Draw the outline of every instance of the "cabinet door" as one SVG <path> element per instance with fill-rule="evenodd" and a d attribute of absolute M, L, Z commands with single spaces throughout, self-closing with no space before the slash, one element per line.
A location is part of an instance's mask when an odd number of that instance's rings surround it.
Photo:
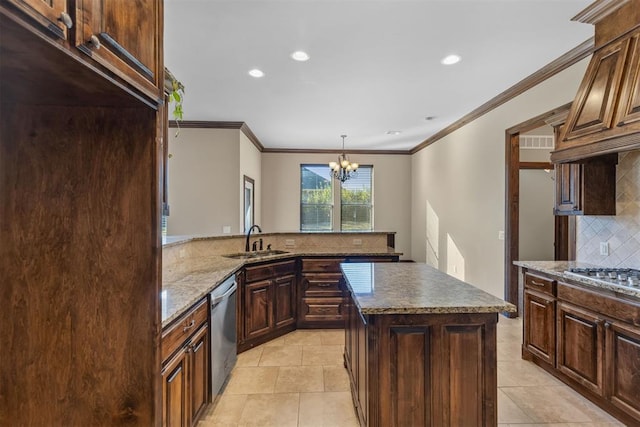
<path fill-rule="evenodd" d="M 295 276 L 289 275 L 274 280 L 275 303 L 274 307 L 275 319 L 275 327 L 277 328 L 295 323 L 296 319 L 296 299 L 295 292 L 296 288 L 295 283 Z"/>
<path fill-rule="evenodd" d="M 151 0 L 124 1 L 116 0 L 76 0 L 77 26 L 75 43 L 78 49 L 153 99 L 160 101 L 163 72 L 159 67 L 161 55 L 162 13 L 162 2 Z"/>
<path fill-rule="evenodd" d="M 557 366 L 559 370 L 595 393 L 603 396 L 603 360 L 604 356 L 603 321 L 594 313 L 563 302 L 558 302 L 557 307 L 558 312 L 557 321 L 558 346 L 557 353 Z"/>
<path fill-rule="evenodd" d="M 357 393 L 361 420 L 363 425 L 367 425 L 368 413 L 368 357 L 367 334 L 367 326 L 366 319 L 356 310 L 355 320 L 356 322 L 356 328 L 357 350 L 356 354 L 357 360 L 356 370 L 357 380 Z"/>
<path fill-rule="evenodd" d="M 186 426 L 188 422 L 188 400 L 187 402 L 188 365 L 187 352 L 181 351 L 165 367 L 162 372 L 163 394 L 163 412 L 162 425 L 168 427 L 179 427 Z"/>
<path fill-rule="evenodd" d="M 580 164 L 564 163 L 555 165 L 555 185 L 556 183 L 555 193 L 556 199 L 555 214 L 559 215 L 576 214 L 579 209 L 579 191 L 581 187 L 580 182 Z"/>
<path fill-rule="evenodd" d="M 209 401 L 209 358 L 210 350 L 208 325 L 206 324 L 196 332 L 191 339 L 191 343 L 188 349 L 189 350 L 190 368 L 189 388 L 190 392 L 190 421 L 191 425 L 196 425 L 199 417 Z"/>
<path fill-rule="evenodd" d="M 67 9 L 67 0 L 8 0 L 12 3 L 19 9 L 43 27 L 59 38 L 66 39 L 67 35 L 67 29 L 74 25 Z"/>
<path fill-rule="evenodd" d="M 616 323 L 605 323 L 606 339 L 606 362 L 607 396 L 613 404 L 640 421 L 640 328 L 615 322 Z"/>
<path fill-rule="evenodd" d="M 555 365 L 555 301 L 551 298 L 525 289 L 524 302 L 524 344 L 526 349 L 538 357 L 551 365 Z"/>
<path fill-rule="evenodd" d="M 267 333 L 273 329 L 273 286 L 269 279 L 245 285 L 244 293 L 245 299 L 245 338 L 249 339 L 263 335 Z"/>
<path fill-rule="evenodd" d="M 594 53 L 568 117 L 563 137 L 558 143 L 558 148 L 564 148 L 574 144 L 573 140 L 590 135 L 598 134 L 611 129 L 614 125 L 614 115 L 616 103 L 619 99 L 625 61 L 629 44 L 629 39 L 624 39 L 606 46 Z"/>
<path fill-rule="evenodd" d="M 619 106 L 617 122 L 618 127 L 627 126 L 633 123 L 633 129 L 629 130 L 636 132 L 640 129 L 640 31 L 636 31 L 630 40 L 628 59 L 628 63 L 622 88 L 622 94 Z"/>

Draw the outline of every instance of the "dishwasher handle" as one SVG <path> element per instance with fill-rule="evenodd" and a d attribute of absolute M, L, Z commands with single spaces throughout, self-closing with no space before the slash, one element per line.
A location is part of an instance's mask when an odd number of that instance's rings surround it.
<path fill-rule="evenodd" d="M 223 294 L 219 296 L 213 297 L 211 303 L 211 307 L 212 309 L 216 306 L 222 301 L 227 298 L 234 292 L 236 291 L 237 287 L 237 283 L 234 281 L 233 285 Z"/>

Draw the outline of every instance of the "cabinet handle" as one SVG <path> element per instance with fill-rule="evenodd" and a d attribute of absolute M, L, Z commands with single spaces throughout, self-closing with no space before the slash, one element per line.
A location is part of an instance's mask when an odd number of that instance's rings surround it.
<path fill-rule="evenodd" d="M 333 285 L 330 283 L 320 283 L 316 285 L 319 287 L 330 287 Z"/>
<path fill-rule="evenodd" d="M 545 285 L 544 283 L 535 281 L 536 280 L 532 280 L 530 281 L 533 285 L 540 286 L 544 287 Z"/>
<path fill-rule="evenodd" d="M 183 332 L 185 332 L 190 329 L 194 327 L 195 325 L 195 321 L 196 320 L 192 319 L 189 325 L 188 325 L 183 328 Z"/>
<path fill-rule="evenodd" d="M 73 27 L 73 22 L 70 16 L 70 15 L 63 11 L 58 19 L 58 21 L 59 21 L 63 23 L 63 25 L 69 29 Z"/>
<path fill-rule="evenodd" d="M 101 45 L 101 44 L 97 36 L 96 35 L 92 35 L 87 43 L 94 49 L 96 50 L 100 49 Z"/>

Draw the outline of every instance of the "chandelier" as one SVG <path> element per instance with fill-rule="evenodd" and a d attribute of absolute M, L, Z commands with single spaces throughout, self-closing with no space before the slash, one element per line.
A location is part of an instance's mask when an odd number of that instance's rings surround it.
<path fill-rule="evenodd" d="M 357 170 L 360 164 L 350 162 L 345 152 L 344 147 L 344 140 L 347 135 L 341 135 L 342 141 L 342 154 L 340 154 L 338 158 L 338 162 L 330 162 L 329 165 L 332 171 L 333 177 L 340 181 L 340 182 L 344 182 L 349 179 L 353 177 L 357 176 Z"/>

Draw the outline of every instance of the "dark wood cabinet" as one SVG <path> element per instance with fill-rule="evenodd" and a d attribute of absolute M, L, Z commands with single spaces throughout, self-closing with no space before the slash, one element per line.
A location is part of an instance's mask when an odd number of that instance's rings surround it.
<path fill-rule="evenodd" d="M 49 33 L 54 35 L 58 38 L 67 39 L 68 29 L 73 28 L 73 21 L 68 9 L 68 0 L 50 0 L 46 1 L 40 0 L 6 0 L 20 10 L 30 18 L 31 22 L 34 22 Z"/>
<path fill-rule="evenodd" d="M 537 293 L 525 288 L 524 299 L 525 320 L 524 331 L 524 345 L 531 353 L 535 354 L 543 360 L 552 365 L 555 365 L 555 299 L 551 297 Z"/>
<path fill-rule="evenodd" d="M 571 108 L 561 137 L 556 143 L 556 149 L 551 156 L 552 162 L 565 162 L 640 147 L 640 142 L 632 136 L 640 131 L 640 28 L 635 28 L 640 17 L 640 1 L 632 0 L 619 10 L 613 1 L 597 13 L 585 13 L 586 20 L 582 22 L 596 23 L 596 48 Z"/>
<path fill-rule="evenodd" d="M 557 366 L 558 370 L 598 395 L 603 395 L 604 338 L 603 320 L 597 314 L 565 302 L 559 302 L 557 323 L 558 341 Z"/>
<path fill-rule="evenodd" d="M 375 314 L 363 315 L 354 303 L 352 294 L 348 293 L 346 305 L 350 317 L 345 323 L 345 364 L 349 372 L 352 397 L 361 426 L 488 426 L 497 424 L 497 400 L 496 343 L 495 328 L 498 316 L 494 313 L 381 315 Z"/>
<path fill-rule="evenodd" d="M 584 286 L 579 283 L 564 279 L 558 280 L 544 273 L 524 269 L 524 309 L 523 358 L 532 360 L 627 424 L 636 425 L 640 423 L 640 376 L 640 319 L 640 302 L 635 298 L 618 294 L 610 290 Z"/>
<path fill-rule="evenodd" d="M 610 154 L 576 163 L 564 163 L 555 165 L 555 180 L 556 186 L 555 193 L 556 199 L 554 211 L 555 215 L 616 215 L 616 176 L 617 154 Z"/>
<path fill-rule="evenodd" d="M 299 288 L 298 315 L 297 327 L 302 328 L 343 328 L 346 316 L 347 316 L 344 279 L 340 269 L 340 263 L 347 262 L 398 262 L 398 256 L 375 256 L 323 257 L 314 258 L 306 257 L 301 259 L 301 269 Z"/>
<path fill-rule="evenodd" d="M 76 8 L 75 46 L 81 51 L 128 83 L 133 85 L 150 97 L 162 100 L 160 88 L 164 83 L 164 68 L 159 68 L 160 63 L 157 58 L 162 56 L 156 37 L 162 28 L 162 3 L 155 0 L 140 0 L 133 2 L 124 2 L 117 0 L 82 0 Z"/>
<path fill-rule="evenodd" d="M 163 361 L 161 373 L 163 384 L 163 412 L 162 416 L 163 426 L 173 426 L 188 427 L 196 425 L 205 408 L 210 401 L 210 343 L 208 323 L 209 304 L 207 297 L 197 303 L 163 330 L 162 339 L 162 347 Z"/>
<path fill-rule="evenodd" d="M 288 260 L 263 263 L 246 267 L 238 276 L 239 306 L 241 310 L 237 315 L 238 343 L 238 351 L 242 352 L 256 345 L 261 344 L 295 329 L 297 312 L 296 260 Z"/>
<path fill-rule="evenodd" d="M 604 323 L 605 333 L 606 359 L 605 363 L 606 395 L 613 405 L 633 416 L 636 420 L 640 420 L 640 327 L 613 321 L 608 321 Z"/>

